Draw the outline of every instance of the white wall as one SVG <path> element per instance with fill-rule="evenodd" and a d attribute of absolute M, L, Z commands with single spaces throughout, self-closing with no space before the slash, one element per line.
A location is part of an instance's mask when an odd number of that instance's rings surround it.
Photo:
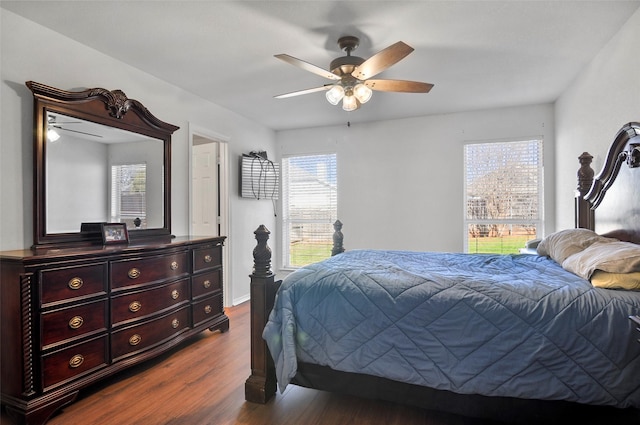
<path fill-rule="evenodd" d="M 129 98 L 139 100 L 159 119 L 181 127 L 173 136 L 172 153 L 172 232 L 177 235 L 187 234 L 189 226 L 189 174 L 188 165 L 189 141 L 188 131 L 189 123 L 222 135 L 229 140 L 230 172 L 230 232 L 226 250 L 232 264 L 225 277 L 232 283 L 231 300 L 245 299 L 249 292 L 249 274 L 253 265 L 252 251 L 255 246 L 254 231 L 261 223 L 274 230 L 275 222 L 271 203 L 239 199 L 237 193 L 238 159 L 243 152 L 260 149 L 274 151 L 275 135 L 273 131 L 110 57 L 5 10 L 0 8 L 1 38 L 1 73 L 0 188 L 0 250 L 19 249 L 31 246 L 33 241 L 32 204 L 33 183 L 32 178 L 33 157 L 32 152 L 32 95 L 24 83 L 31 80 L 66 90 L 97 87 L 123 90 Z"/>
<path fill-rule="evenodd" d="M 55 233 L 74 232 L 79 231 L 79 223 L 86 222 L 108 222 L 108 148 L 106 144 L 80 139 L 66 134 L 55 142 L 47 142 L 46 180 L 55 183 L 46 188 L 47 219 L 46 227 Z M 55 220 L 50 219 L 55 216 Z"/>
<path fill-rule="evenodd" d="M 554 112 L 552 104 L 431 116 L 347 126 L 284 131 L 276 133 L 280 157 L 291 154 L 337 152 L 338 170 L 338 217 L 344 223 L 345 248 L 399 249 L 459 252 L 463 250 L 463 146 L 466 141 L 505 140 L 543 136 L 544 142 L 546 197 L 545 201 L 547 225 L 552 231 L 554 227 Z M 577 170 L 577 161 L 572 167 Z"/>
<path fill-rule="evenodd" d="M 618 130 L 625 124 L 632 121 L 640 121 L 640 55 L 637 50 L 640 45 L 640 10 L 638 10 L 612 39 L 577 77 L 556 103 L 556 132 L 557 147 L 556 160 L 556 218 L 558 230 L 574 226 L 573 216 L 567 212 L 573 210 L 573 191 L 575 187 L 575 171 L 569 165 L 574 164 L 578 155 L 585 150 L 594 156 L 592 166 L 597 174 L 603 165 L 609 147 Z"/>

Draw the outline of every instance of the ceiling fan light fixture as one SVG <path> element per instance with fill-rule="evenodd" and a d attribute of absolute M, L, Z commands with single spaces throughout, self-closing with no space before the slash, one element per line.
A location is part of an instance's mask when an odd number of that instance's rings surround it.
<path fill-rule="evenodd" d="M 61 137 L 58 132 L 51 128 L 48 128 L 47 131 L 47 140 L 51 142 L 55 142 L 56 141 Z"/>
<path fill-rule="evenodd" d="M 357 83 L 353 90 L 354 97 L 355 96 L 361 104 L 363 104 L 369 101 L 372 96 L 373 91 L 363 83 Z"/>
<path fill-rule="evenodd" d="M 359 104 L 357 99 L 353 94 L 349 94 L 344 97 L 342 106 L 343 110 L 347 111 L 351 111 L 355 110 L 359 108 Z"/>
<path fill-rule="evenodd" d="M 329 84 L 276 96 L 276 98 L 284 98 L 324 91 L 328 102 L 336 106 L 342 99 L 342 108 L 346 111 L 353 111 L 371 99 L 373 91 L 412 93 L 428 93 L 434 84 L 413 81 L 382 79 L 371 79 L 411 53 L 414 49 L 400 40 L 366 59 L 351 54 L 359 46 L 359 39 L 354 36 L 343 36 L 338 39 L 338 44 L 342 50 L 346 52 L 346 56 L 339 57 L 331 61 L 329 70 L 285 54 L 274 55 L 275 57 L 299 68 L 333 81 Z"/>
<path fill-rule="evenodd" d="M 344 96 L 345 94 L 344 88 L 340 85 L 336 83 L 331 89 L 326 92 L 326 97 L 329 103 L 333 105 L 337 105 Z"/>

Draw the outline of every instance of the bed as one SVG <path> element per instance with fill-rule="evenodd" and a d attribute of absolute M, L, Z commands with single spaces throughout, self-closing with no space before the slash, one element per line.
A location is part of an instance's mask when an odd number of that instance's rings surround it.
<path fill-rule="evenodd" d="M 640 344 L 631 319 L 640 312 L 640 123 L 628 123 L 616 134 L 602 169 L 596 178 L 590 166 L 593 157 L 585 152 L 579 158 L 575 229 L 562 230 L 544 238 L 536 248 L 536 254 L 506 255 L 360 250 L 343 252 L 341 223 L 337 222 L 332 258 L 300 269 L 278 282 L 270 269 L 269 231 L 261 225 L 257 230 L 251 288 L 252 330 L 252 373 L 245 385 L 246 400 L 263 403 L 290 384 L 404 403 L 470 416 L 516 423 L 552 423 L 569 414 L 585 423 L 640 423 Z"/>

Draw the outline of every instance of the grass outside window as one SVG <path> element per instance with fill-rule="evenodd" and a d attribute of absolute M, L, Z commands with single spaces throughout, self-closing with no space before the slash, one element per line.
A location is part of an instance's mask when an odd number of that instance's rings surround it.
<path fill-rule="evenodd" d="M 468 253 L 484 253 L 507 254 L 515 254 L 519 253 L 519 249 L 524 248 L 527 241 L 532 239 L 536 236 L 520 235 L 515 236 L 482 237 L 468 237 Z"/>

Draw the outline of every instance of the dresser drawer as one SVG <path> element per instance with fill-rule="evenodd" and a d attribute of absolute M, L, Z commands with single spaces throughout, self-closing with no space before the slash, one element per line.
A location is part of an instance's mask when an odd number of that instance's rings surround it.
<path fill-rule="evenodd" d="M 133 353 L 146 349 L 170 339 L 176 335 L 190 328 L 190 322 L 189 317 L 190 307 L 186 306 L 183 308 L 142 324 L 117 331 L 112 334 L 112 357 L 114 361 Z"/>
<path fill-rule="evenodd" d="M 40 279 L 41 303 L 44 307 L 48 304 L 102 293 L 106 294 L 107 287 L 106 283 L 107 269 L 106 263 L 100 263 L 96 264 L 70 267 L 63 267 L 55 269 L 48 269 L 40 271 Z"/>
<path fill-rule="evenodd" d="M 223 308 L 222 293 L 216 295 L 193 304 L 193 317 L 194 327 L 208 320 L 215 318 L 223 313 Z"/>
<path fill-rule="evenodd" d="M 193 299 L 212 294 L 222 289 L 222 281 L 221 277 L 222 273 L 222 269 L 218 269 L 213 271 L 198 275 L 192 276 L 192 295 Z"/>
<path fill-rule="evenodd" d="M 107 331 L 107 299 L 103 300 L 74 306 L 59 310 L 48 312 L 41 315 L 41 334 L 42 348 L 46 349 L 50 346 L 64 341 L 80 337 L 93 332 Z"/>
<path fill-rule="evenodd" d="M 101 337 L 42 356 L 43 368 L 42 382 L 45 390 L 57 384 L 60 384 L 70 379 L 75 378 L 98 368 L 107 365 L 108 359 L 107 354 L 108 338 L 106 335 Z"/>
<path fill-rule="evenodd" d="M 115 261 L 111 263 L 111 281 L 112 288 L 118 288 L 139 285 L 152 282 L 174 278 L 188 273 L 188 260 L 187 251 L 168 255 L 164 255 Z"/>
<path fill-rule="evenodd" d="M 111 309 L 112 319 L 113 326 L 116 326 L 124 322 L 143 318 L 177 305 L 188 302 L 190 298 L 189 291 L 189 279 L 187 278 L 173 283 L 152 289 L 113 297 Z"/>
<path fill-rule="evenodd" d="M 193 249 L 193 273 L 222 265 L 222 243 L 220 242 L 213 245 Z"/>

